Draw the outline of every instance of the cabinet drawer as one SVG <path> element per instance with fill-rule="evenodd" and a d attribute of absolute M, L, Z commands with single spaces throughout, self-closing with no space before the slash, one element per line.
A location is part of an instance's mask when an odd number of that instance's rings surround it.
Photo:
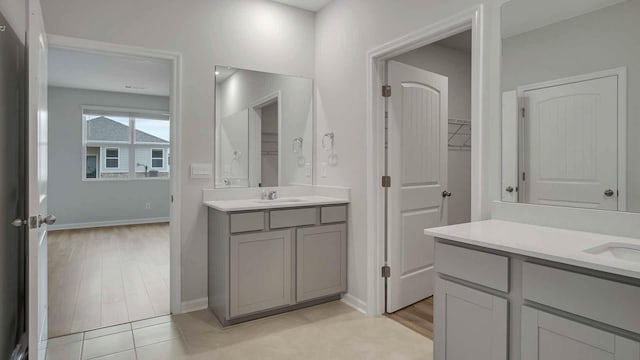
<path fill-rule="evenodd" d="M 465 280 L 504 292 L 509 292 L 509 261 L 508 257 L 483 252 L 436 242 L 435 249 L 436 254 L 435 259 L 437 272 Z"/>
<path fill-rule="evenodd" d="M 265 226 L 265 216 L 264 212 L 253 212 L 249 213 L 230 214 L 230 229 L 232 233 L 264 230 Z"/>
<path fill-rule="evenodd" d="M 330 206 L 321 208 L 321 223 L 324 224 L 340 222 L 345 222 L 347 219 L 347 205 L 342 205 L 340 206 Z"/>
<path fill-rule="evenodd" d="M 530 263 L 523 263 L 523 297 L 528 300 L 552 307 L 640 334 L 640 312 L 637 307 L 640 302 L 640 287 L 568 271 Z"/>
<path fill-rule="evenodd" d="M 316 224 L 317 208 L 300 208 L 302 209 L 280 210 L 271 211 L 270 216 L 270 225 L 271 229 L 280 228 L 302 226 Z"/>

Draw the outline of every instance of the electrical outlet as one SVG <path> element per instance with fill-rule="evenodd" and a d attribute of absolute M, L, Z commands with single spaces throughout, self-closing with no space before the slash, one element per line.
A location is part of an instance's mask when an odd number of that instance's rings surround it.
<path fill-rule="evenodd" d="M 145 209 L 150 209 L 151 207 L 151 203 L 146 203 L 145 207 L 147 208 Z"/>

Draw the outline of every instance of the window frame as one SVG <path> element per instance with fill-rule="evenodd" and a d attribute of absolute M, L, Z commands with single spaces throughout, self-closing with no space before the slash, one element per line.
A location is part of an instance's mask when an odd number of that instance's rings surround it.
<path fill-rule="evenodd" d="M 165 167 L 165 149 L 163 148 L 150 148 L 150 169 L 164 169 Z M 154 160 L 161 160 L 162 162 L 162 166 L 158 167 L 154 166 L 153 163 Z M 161 151 L 161 156 L 159 157 L 154 157 L 153 154 L 154 151 Z"/>
<path fill-rule="evenodd" d="M 111 107 L 87 105 L 81 105 L 81 118 L 82 138 L 81 147 L 82 156 L 81 177 L 82 181 L 136 181 L 159 180 L 169 180 L 171 176 L 164 158 L 166 151 L 172 147 L 170 140 L 163 152 L 163 167 L 154 169 L 167 169 L 168 175 L 165 177 L 136 177 L 136 149 L 146 147 L 150 145 L 158 145 L 158 143 L 138 143 L 135 141 L 136 129 L 135 122 L 137 118 L 146 118 L 155 119 L 161 121 L 171 121 L 169 111 Z M 102 166 L 98 162 L 96 178 L 86 178 L 87 156 L 87 147 L 98 147 L 105 150 L 104 155 L 104 167 L 106 170 L 106 149 L 118 148 L 118 168 L 108 168 L 111 169 L 118 169 L 122 164 L 121 159 L 123 147 L 128 149 L 129 157 L 127 170 L 127 176 L 122 178 L 116 177 L 98 177 L 102 172 Z M 128 141 L 93 141 L 87 140 L 87 132 L 88 118 L 99 114 L 103 114 L 103 116 L 108 116 L 129 117 L 129 137 Z M 150 163 L 149 169 L 153 168 Z"/>
<path fill-rule="evenodd" d="M 105 169 L 119 169 L 120 167 L 120 158 L 121 152 L 119 147 L 110 147 L 104 146 L 104 151 Z M 117 166 L 113 167 L 108 165 L 108 160 L 113 160 L 114 158 L 117 162 Z M 114 157 L 115 156 L 109 156 L 108 154 L 109 150 L 116 150 L 118 154 Z"/>

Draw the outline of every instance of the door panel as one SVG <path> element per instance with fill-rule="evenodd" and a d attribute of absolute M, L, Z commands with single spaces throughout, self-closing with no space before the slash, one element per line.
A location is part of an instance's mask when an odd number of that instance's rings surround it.
<path fill-rule="evenodd" d="M 613 210 L 618 210 L 618 195 L 606 196 L 604 190 L 611 189 L 617 192 L 618 186 L 617 136 L 618 130 L 618 84 L 617 75 L 603 78 L 527 91 L 524 94 L 525 110 L 525 159 L 526 179 L 525 184 L 528 201 L 535 204 L 554 205 Z"/>
<path fill-rule="evenodd" d="M 9 359 L 21 337 L 26 331 L 25 293 L 26 233 L 24 226 L 12 226 L 13 219 L 26 219 L 26 183 L 24 177 L 26 173 L 26 155 L 24 150 L 25 128 L 26 124 L 24 103 L 26 95 L 25 80 L 25 47 L 0 12 L 0 25 L 6 27 L 4 32 L 0 32 L 0 142 L 4 150 L 0 156 L 0 292 L 0 355 L 1 359 Z"/>
<path fill-rule="evenodd" d="M 391 268 L 391 276 L 388 280 L 387 295 L 387 311 L 392 312 L 433 295 L 434 279 L 433 238 L 423 234 L 424 228 L 447 224 L 445 201 L 442 195 L 447 186 L 448 81 L 447 77 L 393 61 L 388 62 L 389 83 L 392 87 L 392 95 L 388 103 L 389 119 L 389 131 L 388 173 L 392 178 L 388 201 L 389 214 L 388 243 L 388 263 Z"/>
<path fill-rule="evenodd" d="M 591 359 L 596 360 L 636 360 L 640 358 L 640 343 L 608 332 L 525 306 L 522 309 L 522 360 L 550 360 L 554 359 L 573 360 Z"/>
<path fill-rule="evenodd" d="M 47 43 L 39 0 L 28 0 L 28 84 L 29 88 L 28 123 L 28 207 L 29 215 L 40 218 L 47 215 L 47 62 Z M 47 224 L 33 227 L 29 229 L 28 263 L 28 302 L 29 359 L 44 359 L 45 351 L 40 348 L 47 338 Z"/>
<path fill-rule="evenodd" d="M 291 248 L 292 235 L 291 230 L 284 230 L 231 236 L 230 245 L 230 318 L 291 304 L 291 273 L 292 263 Z"/>
<path fill-rule="evenodd" d="M 434 305 L 435 309 L 434 354 L 436 360 L 506 360 L 508 348 L 508 304 L 507 300 L 489 294 L 438 278 L 436 296 Z"/>

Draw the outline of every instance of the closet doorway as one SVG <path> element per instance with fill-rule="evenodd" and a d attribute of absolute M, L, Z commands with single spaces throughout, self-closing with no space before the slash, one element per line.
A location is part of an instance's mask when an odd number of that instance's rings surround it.
<path fill-rule="evenodd" d="M 433 335 L 433 297 L 435 282 L 434 259 L 434 238 L 424 235 L 425 228 L 456 224 L 471 221 L 471 170 L 472 130 L 471 126 L 472 62 L 472 31 L 465 30 L 438 41 L 395 56 L 386 60 L 386 80 L 391 89 L 386 91 L 387 136 L 385 170 L 390 179 L 386 184 L 386 258 L 387 262 L 385 311 L 390 317 L 428 337 Z"/>

